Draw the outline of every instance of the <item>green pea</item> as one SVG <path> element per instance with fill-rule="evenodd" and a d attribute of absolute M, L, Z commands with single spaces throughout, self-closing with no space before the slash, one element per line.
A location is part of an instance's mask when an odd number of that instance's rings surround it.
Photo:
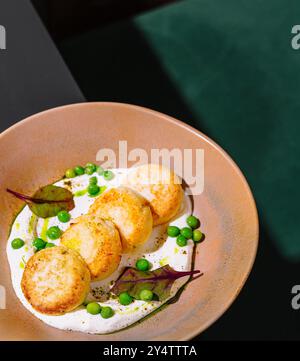
<path fill-rule="evenodd" d="M 57 215 L 57 216 L 60 222 L 65 223 L 66 223 L 70 220 L 71 216 L 70 215 L 66 210 L 64 210 L 60 211 Z"/>
<path fill-rule="evenodd" d="M 180 232 L 182 236 L 183 235 L 186 239 L 191 239 L 193 235 L 193 232 L 191 228 L 185 227 L 183 228 L 182 228 Z"/>
<path fill-rule="evenodd" d="M 90 184 L 87 189 L 90 196 L 91 194 L 92 196 L 98 194 L 100 191 L 100 187 L 96 184 Z"/>
<path fill-rule="evenodd" d="M 101 316 L 106 319 L 107 319 L 113 316 L 114 314 L 114 312 L 112 308 L 108 306 L 104 307 L 101 310 Z"/>
<path fill-rule="evenodd" d="M 89 184 L 97 184 L 98 182 L 98 180 L 96 176 L 94 176 L 89 179 Z"/>
<path fill-rule="evenodd" d="M 90 302 L 92 303 L 88 303 L 86 307 L 87 312 L 93 315 L 99 314 L 101 311 L 101 306 L 96 302 Z"/>
<path fill-rule="evenodd" d="M 196 244 L 197 243 L 201 241 L 203 237 L 203 233 L 199 230 L 194 230 L 193 233 L 193 240 Z"/>
<path fill-rule="evenodd" d="M 187 245 L 187 240 L 183 235 L 179 235 L 176 240 L 176 242 L 179 247 L 183 247 Z"/>
<path fill-rule="evenodd" d="M 142 258 L 138 260 L 137 260 L 136 264 L 136 268 L 141 271 L 148 271 L 150 269 L 150 265 L 149 261 L 143 258 Z"/>
<path fill-rule="evenodd" d="M 45 248 L 51 248 L 56 246 L 54 243 L 48 242 L 47 241 Z"/>
<path fill-rule="evenodd" d="M 37 238 L 34 239 L 32 243 L 32 244 L 36 249 L 38 251 L 44 249 L 46 246 L 47 242 L 46 242 L 42 239 L 37 237 Z"/>
<path fill-rule="evenodd" d="M 69 169 L 67 169 L 65 173 L 65 177 L 68 178 L 74 178 L 76 175 L 75 170 L 71 168 Z"/>
<path fill-rule="evenodd" d="M 97 166 L 96 173 L 97 171 L 98 175 L 103 175 L 104 171 L 104 170 L 101 166 Z"/>
<path fill-rule="evenodd" d="M 151 301 L 153 298 L 153 292 L 150 290 L 145 289 L 141 291 L 139 296 L 142 301 Z"/>
<path fill-rule="evenodd" d="M 199 227 L 200 226 L 200 222 L 198 218 L 192 215 L 188 217 L 186 221 L 188 225 L 189 226 L 193 229 L 195 229 Z"/>
<path fill-rule="evenodd" d="M 16 238 L 12 240 L 11 245 L 13 249 L 19 249 L 23 247 L 25 243 L 21 238 Z"/>
<path fill-rule="evenodd" d="M 168 226 L 167 230 L 167 234 L 171 237 L 177 237 L 180 233 L 180 229 L 176 226 Z"/>
<path fill-rule="evenodd" d="M 93 163 L 87 163 L 85 167 L 85 169 L 89 169 L 93 172 L 91 174 L 95 172 L 97 168 L 95 164 Z M 87 174 L 89 174 L 88 172 Z"/>
<path fill-rule="evenodd" d="M 119 301 L 121 305 L 129 305 L 131 302 L 132 304 L 133 298 L 126 292 L 122 292 L 119 296 Z"/>
<path fill-rule="evenodd" d="M 95 168 L 92 166 L 86 166 L 85 169 L 85 173 L 89 175 L 91 175 L 95 172 Z"/>
<path fill-rule="evenodd" d="M 51 240 L 55 240 L 59 238 L 60 238 L 62 232 L 61 231 L 59 227 L 57 226 L 53 226 L 49 228 L 46 233 L 47 237 L 51 239 Z"/>
<path fill-rule="evenodd" d="M 103 176 L 106 181 L 112 180 L 114 177 L 114 173 L 112 171 L 108 170 L 107 170 L 103 172 Z"/>
<path fill-rule="evenodd" d="M 94 163 L 90 162 L 89 162 L 87 163 L 86 163 L 85 167 L 93 167 L 94 171 L 95 171 L 97 167 Z"/>
<path fill-rule="evenodd" d="M 74 170 L 77 176 L 78 175 L 83 175 L 85 171 L 83 167 L 81 166 L 76 166 L 74 169 Z"/>

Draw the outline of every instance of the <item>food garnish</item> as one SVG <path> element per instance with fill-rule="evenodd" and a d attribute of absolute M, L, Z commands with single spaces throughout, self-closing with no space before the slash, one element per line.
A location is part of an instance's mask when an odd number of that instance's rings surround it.
<path fill-rule="evenodd" d="M 90 302 L 92 303 L 88 303 L 86 307 L 87 312 L 93 315 L 99 314 L 101 311 L 101 306 L 96 302 Z"/>
<path fill-rule="evenodd" d="M 85 173 L 89 175 L 91 175 L 97 170 L 97 166 L 95 164 L 91 163 L 87 163 L 85 167 Z"/>
<path fill-rule="evenodd" d="M 60 211 L 57 215 L 57 216 L 60 222 L 65 223 L 69 222 L 71 218 L 71 217 L 70 213 L 65 210 Z"/>
<path fill-rule="evenodd" d="M 60 237 L 62 233 L 62 232 L 58 226 L 53 226 L 49 228 L 46 233 L 47 237 L 52 240 L 56 240 L 56 239 L 60 238 Z"/>
<path fill-rule="evenodd" d="M 183 227 L 185 228 L 182 228 L 180 232 L 182 236 L 183 236 L 187 239 L 191 239 L 193 235 L 192 229 L 188 227 Z"/>
<path fill-rule="evenodd" d="M 180 228 L 176 226 L 168 226 L 167 230 L 167 234 L 171 237 L 177 237 L 180 233 Z"/>
<path fill-rule="evenodd" d="M 143 301 L 144 301 L 148 302 L 152 300 L 154 295 L 152 291 L 147 289 L 143 289 L 140 293 L 139 298 Z"/>
<path fill-rule="evenodd" d="M 186 221 L 189 226 L 193 229 L 199 228 L 200 224 L 200 222 L 198 218 L 192 215 L 188 217 Z"/>
<path fill-rule="evenodd" d="M 106 181 L 112 180 L 114 176 L 114 173 L 112 171 L 108 170 L 107 170 L 103 172 L 103 176 Z"/>
<path fill-rule="evenodd" d="M 198 229 L 195 229 L 200 227 L 200 222 L 198 218 L 193 215 L 191 215 L 187 217 L 186 222 L 189 227 L 183 227 L 181 230 L 179 227 L 170 225 L 168 226 L 167 231 L 168 236 L 173 237 L 177 237 L 176 239 L 176 243 L 179 247 L 183 247 L 187 246 L 188 242 L 189 239 L 193 239 L 194 243 L 198 243 L 202 241 L 205 237 L 203 233 Z"/>
<path fill-rule="evenodd" d="M 196 243 L 200 242 L 203 238 L 203 233 L 199 230 L 194 230 L 193 233 L 193 241 Z"/>
<path fill-rule="evenodd" d="M 101 309 L 101 314 L 102 318 L 106 319 L 111 318 L 114 314 L 114 312 L 112 308 L 108 306 L 106 306 Z"/>
<path fill-rule="evenodd" d="M 74 169 L 74 170 L 77 176 L 78 175 L 83 175 L 84 173 L 85 172 L 83 167 L 81 166 L 76 166 Z"/>
<path fill-rule="evenodd" d="M 76 177 L 76 173 L 74 169 L 70 168 L 71 169 L 67 169 L 65 173 L 65 177 L 68 178 L 72 178 Z"/>
<path fill-rule="evenodd" d="M 136 268 L 141 271 L 148 271 L 151 267 L 150 262 L 147 260 L 143 258 L 142 258 L 138 260 L 137 260 L 136 264 Z"/>
<path fill-rule="evenodd" d="M 69 211 L 73 209 L 75 205 L 74 206 L 73 194 L 68 190 L 64 188 L 53 185 L 48 185 L 41 188 L 31 197 L 17 192 L 10 189 L 6 190 L 17 198 L 26 202 L 33 213 L 39 217 L 44 218 L 52 217 L 57 215 L 60 211 L 64 210 Z"/>
<path fill-rule="evenodd" d="M 124 292 L 120 293 L 119 297 L 119 301 L 121 305 L 130 305 L 128 304 L 132 303 L 133 299 L 127 292 Z"/>
<path fill-rule="evenodd" d="M 19 249 L 23 247 L 25 243 L 21 238 L 16 238 L 12 240 L 11 245 L 13 249 Z"/>
<path fill-rule="evenodd" d="M 35 247 L 36 251 L 39 251 L 45 248 L 47 244 L 47 242 L 42 239 L 43 238 L 35 238 L 32 243 L 32 246 Z"/>
<path fill-rule="evenodd" d="M 200 270 L 187 271 L 179 272 L 181 271 L 176 271 L 168 265 L 162 267 L 152 271 L 140 271 L 132 267 L 126 268 L 122 275 L 119 278 L 111 290 L 111 292 L 119 296 L 121 293 L 126 292 L 131 296 L 139 300 L 141 291 L 145 290 L 149 290 L 153 293 L 157 295 L 160 301 L 162 301 L 169 297 L 171 288 L 175 280 L 185 276 L 189 276 L 200 273 Z"/>
<path fill-rule="evenodd" d="M 185 247 L 187 244 L 187 238 L 180 234 L 177 238 L 176 240 L 176 244 L 180 247 Z"/>

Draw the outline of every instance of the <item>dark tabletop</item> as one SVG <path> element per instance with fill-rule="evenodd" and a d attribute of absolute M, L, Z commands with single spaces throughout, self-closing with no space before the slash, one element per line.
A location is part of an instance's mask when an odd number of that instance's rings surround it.
<path fill-rule="evenodd" d="M 0 0 L 0 25 L 5 26 L 7 39 L 6 50 L 0 50 L 0 132 L 25 117 L 49 108 L 65 104 L 84 101 L 84 97 L 67 68 L 30 2 L 26 0 Z"/>
<path fill-rule="evenodd" d="M 256 199 L 260 218 L 260 242 L 258 256 L 248 282 L 231 308 L 211 327 L 195 339 L 201 340 L 226 339 L 300 339 L 300 312 L 291 308 L 291 287 L 300 283 L 300 245 L 298 228 L 300 194 L 298 189 L 300 172 L 299 160 L 300 150 L 299 134 L 300 52 L 291 48 L 291 27 L 300 22 L 300 4 L 298 0 L 226 0 L 185 0 L 150 12 L 138 17 L 67 39 L 57 45 L 87 100 L 128 102 L 149 107 L 174 116 L 192 125 L 218 142 L 236 161 L 246 176 Z M 1 130 L 25 116 L 56 105 L 82 101 L 84 98 L 43 27 L 26 0 L 0 0 L 0 24 L 6 25 L 8 36 L 7 51 L 0 51 L 0 118 Z"/>

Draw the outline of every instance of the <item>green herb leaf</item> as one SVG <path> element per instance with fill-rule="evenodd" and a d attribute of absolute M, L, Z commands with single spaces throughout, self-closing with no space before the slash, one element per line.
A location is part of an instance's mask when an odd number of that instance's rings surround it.
<path fill-rule="evenodd" d="M 33 213 L 39 217 L 44 218 L 53 217 L 57 215 L 60 211 L 64 210 L 69 211 L 73 209 L 75 205 L 73 198 L 73 194 L 68 190 L 64 188 L 53 185 L 47 185 L 47 186 L 40 188 L 32 197 L 24 195 L 20 193 L 7 189 L 7 193 L 8 192 L 12 194 L 16 197 L 26 202 Z"/>
<path fill-rule="evenodd" d="M 130 296 L 139 299 L 139 295 L 142 290 L 146 289 L 150 290 L 157 295 L 160 301 L 162 301 L 169 297 L 171 288 L 175 280 L 185 276 L 189 276 L 200 273 L 199 270 L 180 272 L 175 270 L 168 265 L 162 267 L 152 271 L 140 271 L 134 268 L 126 268 L 122 275 L 119 278 L 111 290 L 111 292 L 117 295 L 123 292 L 128 292 Z"/>

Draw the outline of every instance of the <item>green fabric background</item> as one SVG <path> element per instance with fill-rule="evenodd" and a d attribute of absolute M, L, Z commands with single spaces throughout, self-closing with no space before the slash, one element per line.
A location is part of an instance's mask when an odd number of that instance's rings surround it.
<path fill-rule="evenodd" d="M 239 165 L 249 182 L 257 202 L 261 225 L 260 248 L 256 264 L 247 285 L 234 305 L 219 322 L 200 337 L 206 339 L 228 339 L 232 338 L 257 339 L 299 338 L 299 314 L 290 308 L 290 288 L 299 282 L 300 243 L 299 234 L 299 214 L 300 194 L 299 190 L 300 120 L 300 52 L 291 48 L 291 29 L 294 24 L 300 24 L 300 0 L 185 0 L 159 9 L 104 29 L 99 29 L 68 40 L 60 44 L 60 49 L 88 100 L 105 100 L 127 102 L 147 106 L 177 117 L 194 126 L 219 143 Z"/>
<path fill-rule="evenodd" d="M 261 212 L 262 219 L 270 229 L 279 251 L 286 257 L 295 260 L 300 260 L 300 244 L 298 223 L 299 217 L 298 206 L 300 202 L 299 194 L 300 166 L 299 160 L 300 150 L 300 121 L 299 117 L 300 105 L 299 99 L 300 83 L 300 51 L 293 50 L 291 46 L 291 27 L 299 22 L 299 1 L 255 1 L 189 0 L 138 18 L 134 22 L 144 36 L 178 91 L 196 118 L 195 126 L 208 134 L 227 149 L 244 171 L 251 185 Z"/>

